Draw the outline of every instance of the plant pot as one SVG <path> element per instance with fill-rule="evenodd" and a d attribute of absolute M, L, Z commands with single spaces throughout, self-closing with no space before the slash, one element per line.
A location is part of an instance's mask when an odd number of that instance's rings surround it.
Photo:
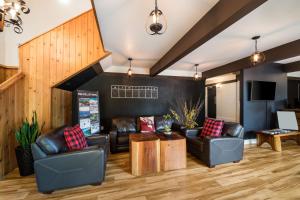
<path fill-rule="evenodd" d="M 19 146 L 15 148 L 16 157 L 19 169 L 19 172 L 21 176 L 27 176 L 33 174 L 34 174 L 33 159 L 32 153 L 31 151 L 31 147 L 24 148 L 20 146 Z"/>

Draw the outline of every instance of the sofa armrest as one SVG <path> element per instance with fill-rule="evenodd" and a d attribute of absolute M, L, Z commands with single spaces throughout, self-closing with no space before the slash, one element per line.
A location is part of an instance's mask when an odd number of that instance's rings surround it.
<path fill-rule="evenodd" d="M 32 143 L 31 145 L 31 149 L 33 157 L 34 160 L 38 160 L 44 158 L 48 157 L 47 156 L 47 154 L 42 151 L 42 150 L 36 143 Z"/>
<path fill-rule="evenodd" d="M 59 154 L 51 156 L 38 160 L 34 161 L 34 166 L 38 188 L 39 192 L 45 192 L 52 191 L 58 189 L 66 188 L 74 186 L 81 185 L 96 183 L 100 183 L 104 180 L 105 174 L 105 167 L 106 165 L 104 156 L 104 151 L 101 147 L 100 149 L 78 151 Z"/>
<path fill-rule="evenodd" d="M 113 153 L 117 152 L 117 139 L 118 133 L 117 135 L 117 130 L 112 130 L 109 132 L 110 144 L 110 149 L 111 153 Z"/>
<path fill-rule="evenodd" d="M 94 135 L 87 137 L 86 138 L 88 146 L 100 145 L 104 145 L 108 143 L 109 143 L 109 135 L 105 134 L 96 134 L 98 135 Z"/>
<path fill-rule="evenodd" d="M 217 138 L 205 137 L 204 140 L 204 144 L 206 151 L 207 155 L 206 156 L 208 159 L 210 167 L 211 166 L 218 164 L 230 162 L 238 161 L 243 159 L 244 144 L 244 140 L 240 138 L 236 137 L 221 137 Z"/>

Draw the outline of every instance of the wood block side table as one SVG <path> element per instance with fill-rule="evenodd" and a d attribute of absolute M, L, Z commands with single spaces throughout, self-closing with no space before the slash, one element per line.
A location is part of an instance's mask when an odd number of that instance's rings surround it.
<path fill-rule="evenodd" d="M 139 133 L 137 134 L 130 134 L 129 139 L 130 137 L 130 157 L 131 173 L 135 176 L 140 176 L 153 173 L 157 173 L 160 172 L 160 139 L 153 133 Z"/>

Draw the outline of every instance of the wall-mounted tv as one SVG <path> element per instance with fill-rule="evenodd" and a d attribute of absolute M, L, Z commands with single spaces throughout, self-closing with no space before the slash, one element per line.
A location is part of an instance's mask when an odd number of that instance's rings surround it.
<path fill-rule="evenodd" d="M 250 82 L 249 83 L 249 99 L 250 101 L 261 100 L 265 100 L 270 101 L 275 100 L 276 86 L 276 82 L 257 81 L 252 81 Z"/>

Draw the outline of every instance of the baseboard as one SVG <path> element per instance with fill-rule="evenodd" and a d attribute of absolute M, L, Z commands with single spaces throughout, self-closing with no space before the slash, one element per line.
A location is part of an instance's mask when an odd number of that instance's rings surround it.
<path fill-rule="evenodd" d="M 244 141 L 244 145 L 248 145 L 255 144 L 257 143 L 256 139 L 245 139 Z"/>

